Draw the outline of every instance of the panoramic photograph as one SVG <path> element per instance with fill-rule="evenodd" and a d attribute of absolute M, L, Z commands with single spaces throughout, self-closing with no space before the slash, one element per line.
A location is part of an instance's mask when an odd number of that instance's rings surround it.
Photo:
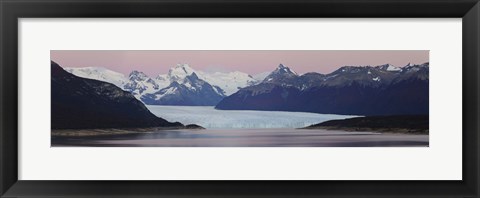
<path fill-rule="evenodd" d="M 424 50 L 51 50 L 51 147 L 58 147 L 429 147 L 429 50 Z"/>

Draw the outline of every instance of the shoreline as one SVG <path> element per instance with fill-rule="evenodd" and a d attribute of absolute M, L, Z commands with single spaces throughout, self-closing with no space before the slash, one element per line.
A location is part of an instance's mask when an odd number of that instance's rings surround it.
<path fill-rule="evenodd" d="M 401 128 L 377 128 L 357 127 L 347 127 L 327 126 L 319 126 L 317 127 L 309 127 L 299 128 L 302 129 L 308 130 L 315 129 L 321 129 L 334 131 L 355 132 L 375 132 L 383 134 L 399 134 L 418 135 L 429 135 L 429 131 L 427 129 L 426 131 L 413 129 Z"/>
<path fill-rule="evenodd" d="M 111 136 L 119 135 L 142 134 L 152 134 L 165 131 L 172 130 L 208 130 L 210 129 L 198 128 L 189 128 L 185 127 L 181 128 L 175 127 L 152 127 L 148 128 L 125 128 L 93 129 L 63 129 L 51 130 L 51 138 L 60 137 L 88 137 Z M 368 128 L 360 128 L 338 127 L 319 127 L 309 128 L 305 127 L 303 128 L 287 128 L 293 130 L 306 130 L 319 129 L 331 131 L 350 132 L 370 132 L 382 134 L 394 134 L 417 135 L 429 135 L 428 131 L 415 131 L 410 129 L 394 128 L 384 128 L 380 129 Z M 230 130 L 239 130 L 237 129 L 218 129 L 227 131 Z M 249 128 L 246 130 L 255 130 L 258 128 Z"/>
<path fill-rule="evenodd" d="M 393 134 L 391 133 L 408 134 L 422 134 L 429 135 L 429 115 L 392 115 L 390 116 L 370 116 L 350 118 L 345 119 L 331 120 L 308 126 L 301 129 L 321 129 L 330 130 L 355 131 L 369 131 L 382 133 L 386 133 Z"/>
<path fill-rule="evenodd" d="M 188 125 L 184 127 L 158 127 L 136 128 L 117 128 L 95 129 L 51 129 L 51 137 L 86 137 L 103 136 L 118 135 L 139 134 L 143 134 L 154 133 L 162 131 L 171 130 L 180 130 L 184 129 L 193 130 L 202 130 L 206 128 L 201 127 L 199 128 L 189 128 Z"/>

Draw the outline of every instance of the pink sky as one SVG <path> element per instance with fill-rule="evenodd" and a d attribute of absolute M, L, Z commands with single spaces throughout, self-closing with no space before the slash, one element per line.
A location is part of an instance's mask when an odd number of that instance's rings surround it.
<path fill-rule="evenodd" d="M 179 63 L 188 63 L 194 70 L 213 71 L 240 71 L 250 74 L 254 74 L 272 71 L 281 63 L 289 67 L 298 73 L 315 72 L 324 73 L 329 73 L 342 66 L 348 65 L 352 66 L 379 65 L 389 63 L 400 67 L 410 63 L 420 64 L 429 61 L 429 50 L 329 50 L 218 50 L 214 51 L 208 50 L 156 50 L 152 51 L 132 50 L 51 50 L 51 59 L 59 64 L 63 67 L 102 67 L 128 75 L 133 70 L 141 71 L 151 76 L 167 73 L 168 69 Z"/>

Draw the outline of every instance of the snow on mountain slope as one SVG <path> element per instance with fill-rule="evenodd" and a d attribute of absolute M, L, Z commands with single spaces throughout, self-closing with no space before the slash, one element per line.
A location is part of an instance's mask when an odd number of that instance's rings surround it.
<path fill-rule="evenodd" d="M 298 77 L 298 74 L 294 71 L 289 68 L 289 67 L 282 65 L 284 64 L 279 64 L 279 66 L 272 72 L 266 77 L 265 76 L 264 82 L 270 82 L 279 81 L 283 81 L 284 78 L 293 78 Z"/>
<path fill-rule="evenodd" d="M 236 92 L 241 88 L 249 86 L 255 84 L 256 80 L 251 76 L 248 74 L 236 71 L 227 73 L 219 72 L 210 73 L 199 71 L 199 78 L 211 84 L 219 87 L 225 91 L 225 95 L 230 95 Z"/>
<path fill-rule="evenodd" d="M 195 72 L 199 79 L 203 80 L 214 86 L 218 86 L 220 88 L 225 91 L 225 95 L 230 95 L 242 88 L 253 84 L 257 81 L 253 77 L 248 74 L 241 72 L 237 71 L 231 72 L 211 72 L 197 71 L 192 68 L 187 64 L 177 64 L 176 66 L 170 69 L 167 75 L 160 75 L 156 78 L 167 79 L 171 82 L 175 81 L 180 83 L 188 76 Z"/>
<path fill-rule="evenodd" d="M 167 87 L 169 86 L 171 82 L 170 81 L 170 77 L 169 79 L 168 74 L 161 74 L 156 77 L 155 77 L 154 81 L 159 85 L 160 89 L 163 88 Z"/>
<path fill-rule="evenodd" d="M 224 91 L 219 88 L 216 88 L 210 84 L 203 80 L 199 79 L 195 72 L 190 75 L 185 77 L 181 82 L 174 81 L 167 87 L 162 89 L 155 93 L 151 94 L 146 94 L 141 97 L 142 101 L 146 104 L 153 105 L 176 105 L 199 106 L 211 106 L 216 104 L 225 97 Z"/>
<path fill-rule="evenodd" d="M 420 114 L 428 114 L 428 96 L 429 62 L 419 65 L 410 65 L 398 68 L 388 64 L 377 66 L 343 66 L 328 74 L 322 74 L 310 72 L 300 76 L 284 65 L 280 65 L 259 84 L 243 88 L 237 92 L 225 98 L 216 105 L 215 109 L 232 110 L 291 111 L 342 114 L 367 115 Z"/>
<path fill-rule="evenodd" d="M 123 89 L 125 84 L 128 82 L 128 79 L 124 74 L 120 73 L 100 67 L 85 67 L 81 68 L 65 68 L 66 71 L 75 75 L 76 76 L 85 78 L 90 79 L 98 80 L 111 83 L 117 86 L 118 87 Z"/>
<path fill-rule="evenodd" d="M 149 93 L 153 93 L 159 90 L 160 86 L 152 79 L 142 72 L 136 71 L 132 71 L 129 76 L 129 82 L 122 88 L 125 90 L 130 92 L 137 98 L 141 98 L 142 95 Z"/>
<path fill-rule="evenodd" d="M 195 72 L 188 64 L 178 64 L 174 67 L 170 68 L 168 73 L 167 76 L 169 78 L 170 82 L 177 81 L 177 82 L 182 81 L 188 76 Z"/>
<path fill-rule="evenodd" d="M 134 94 L 134 96 L 140 99 L 142 95 L 155 93 L 164 88 L 169 87 L 172 82 L 185 83 L 185 78 L 195 73 L 198 77 L 200 79 L 212 85 L 214 90 L 220 95 L 231 95 L 241 88 L 256 84 L 257 80 L 248 74 L 236 71 L 232 72 L 211 72 L 197 71 L 195 70 L 187 64 L 179 64 L 169 69 L 168 73 L 160 74 L 153 78 L 148 76 L 142 72 L 138 71 L 132 71 L 127 77 L 123 74 L 103 68 L 90 67 L 78 68 L 66 68 L 67 71 L 77 76 L 111 83 L 121 88 Z M 186 88 L 192 85 L 185 84 Z"/>
<path fill-rule="evenodd" d="M 382 65 L 375 67 L 382 70 L 390 71 L 397 72 L 403 71 L 402 70 L 402 69 L 398 67 L 396 67 L 391 64 L 384 64 L 386 65 Z"/>
<path fill-rule="evenodd" d="M 266 77 L 265 78 L 262 82 L 263 83 L 269 83 L 276 84 L 284 86 L 294 86 L 299 85 L 297 81 L 299 76 L 296 72 L 292 70 L 288 67 L 282 64 L 278 64 L 280 65 Z"/>

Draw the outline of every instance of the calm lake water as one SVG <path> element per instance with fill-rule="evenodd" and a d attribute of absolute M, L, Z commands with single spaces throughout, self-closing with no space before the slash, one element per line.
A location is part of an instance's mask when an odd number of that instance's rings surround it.
<path fill-rule="evenodd" d="M 371 132 L 352 132 L 315 129 L 316 130 L 296 129 L 329 120 L 350 118 L 356 116 L 298 112 L 234 110 L 217 110 L 209 106 L 150 106 L 146 106 L 152 113 L 169 121 L 178 121 L 184 124 L 197 124 L 208 129 L 205 130 L 165 130 L 134 134 L 66 137 L 52 137 L 52 146 L 79 146 L 102 147 L 370 147 L 374 146 L 381 147 L 394 146 L 428 146 L 428 135 L 383 134 Z M 92 131 L 86 132 L 97 133 Z"/>
<path fill-rule="evenodd" d="M 170 130 L 160 131 L 138 134 L 113 135 L 82 137 L 52 137 L 52 146 L 56 147 L 69 146 L 110 147 L 413 147 L 426 147 L 430 144 L 428 135 L 383 134 L 371 132 L 351 132 L 326 130 L 286 129 L 282 129 L 232 129 L 226 130 L 218 129 L 196 130 Z"/>

